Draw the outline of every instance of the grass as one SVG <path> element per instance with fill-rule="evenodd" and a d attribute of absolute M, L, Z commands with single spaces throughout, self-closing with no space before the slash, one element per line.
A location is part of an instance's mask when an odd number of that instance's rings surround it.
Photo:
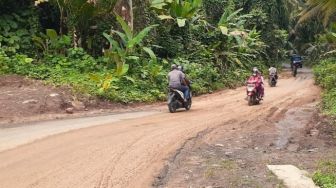
<path fill-rule="evenodd" d="M 228 171 L 233 170 L 237 168 L 237 165 L 235 161 L 233 160 L 227 160 L 221 159 L 223 160 L 210 161 L 206 162 L 208 163 L 208 166 L 204 174 L 205 177 L 208 178 L 213 178 L 217 173 L 218 172 L 223 170 L 227 170 Z"/>
<path fill-rule="evenodd" d="M 319 186 L 322 188 L 336 188 L 336 160 L 328 160 L 326 161 L 321 161 L 318 166 L 318 170 L 314 173 L 313 178 L 314 183 Z"/>

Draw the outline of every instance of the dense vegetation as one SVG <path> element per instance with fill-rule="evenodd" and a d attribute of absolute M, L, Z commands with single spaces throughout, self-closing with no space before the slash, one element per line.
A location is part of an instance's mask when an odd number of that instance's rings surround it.
<path fill-rule="evenodd" d="M 305 4 L 298 0 L 271 0 L 266 3 L 261 0 L 249 0 L 245 1 L 233 0 L 168 0 L 127 1 L 119 0 L 57 0 L 19 1 L 3 0 L 0 4 L 0 74 L 17 74 L 43 80 L 56 85 L 69 85 L 77 92 L 91 96 L 97 96 L 117 102 L 148 102 L 164 99 L 167 85 L 166 75 L 172 63 L 183 64 L 189 77 L 194 81 L 194 90 L 197 95 L 226 87 L 234 87 L 243 83 L 250 72 L 252 66 L 256 66 L 263 70 L 270 64 L 278 64 L 292 53 L 300 53 L 305 55 L 309 61 L 316 62 L 322 58 L 333 56 L 336 39 L 336 26 L 333 22 L 333 13 L 332 4 L 319 5 L 317 1 L 309 1 Z M 327 89 L 325 100 L 333 100 L 333 89 Z M 318 16 L 324 18 L 322 23 Z M 326 105 L 326 109 L 334 109 Z M 299 14 L 303 7 L 303 12 Z"/>
<path fill-rule="evenodd" d="M 165 99 L 167 81 L 166 76 L 172 63 L 183 64 L 189 77 L 193 80 L 195 93 L 200 94 L 226 87 L 234 87 L 243 83 L 250 72 L 252 66 L 256 66 L 263 70 L 270 64 L 278 64 L 283 58 L 287 58 L 286 53 L 290 46 L 287 41 L 290 24 L 290 10 L 292 6 L 286 1 L 273 0 L 266 4 L 261 1 L 216 0 L 202 1 L 198 0 L 178 1 L 155 0 L 151 1 L 134 1 L 131 9 L 124 1 L 102 0 L 91 1 L 81 0 L 68 1 L 64 0 L 37 1 L 33 2 L 20 0 L 15 3 L 9 0 L 3 0 L 0 5 L 0 42 L 1 46 L 0 53 L 1 64 L 0 73 L 25 75 L 37 79 L 41 79 L 56 85 L 71 85 L 74 91 L 93 96 L 97 96 L 119 102 L 146 102 Z"/>

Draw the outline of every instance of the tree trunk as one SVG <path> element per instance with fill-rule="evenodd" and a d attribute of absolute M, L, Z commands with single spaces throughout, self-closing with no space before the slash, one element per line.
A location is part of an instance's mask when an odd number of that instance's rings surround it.
<path fill-rule="evenodd" d="M 118 0 L 114 9 L 114 12 L 123 18 L 128 24 L 131 28 L 133 31 L 133 4 L 132 0 Z"/>
<path fill-rule="evenodd" d="M 129 7 L 130 7 L 129 11 L 130 19 L 130 23 L 129 23 L 132 30 L 133 30 L 134 21 L 133 12 L 133 5 L 132 0 L 128 0 Z"/>

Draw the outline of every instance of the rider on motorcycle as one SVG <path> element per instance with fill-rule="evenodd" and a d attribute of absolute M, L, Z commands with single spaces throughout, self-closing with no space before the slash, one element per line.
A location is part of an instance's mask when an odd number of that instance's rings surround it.
<path fill-rule="evenodd" d="M 300 55 L 294 54 L 291 56 L 291 68 L 293 68 L 294 62 L 295 61 L 300 62 L 300 66 L 302 69 L 302 57 Z"/>
<path fill-rule="evenodd" d="M 171 67 L 171 72 L 169 72 L 168 77 L 169 86 L 170 88 L 179 90 L 183 92 L 185 97 L 184 98 L 184 102 L 187 102 L 187 100 L 189 97 L 189 89 L 185 80 L 185 75 L 182 71 L 178 70 L 178 69 L 177 65 L 173 64 Z"/>
<path fill-rule="evenodd" d="M 257 91 L 259 94 L 259 98 L 261 101 L 264 96 L 264 85 L 263 87 L 264 80 L 259 70 L 255 67 L 253 69 L 252 77 L 251 75 L 248 81 L 249 82 L 253 82 L 251 83 L 255 82 L 256 84 Z"/>
<path fill-rule="evenodd" d="M 276 80 L 278 79 L 277 70 L 275 67 L 276 66 L 270 66 L 269 71 L 269 76 L 272 77 L 270 76 L 274 75 Z"/>

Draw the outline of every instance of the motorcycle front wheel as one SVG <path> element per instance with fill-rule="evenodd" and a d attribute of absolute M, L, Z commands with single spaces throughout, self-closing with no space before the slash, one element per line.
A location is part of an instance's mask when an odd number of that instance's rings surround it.
<path fill-rule="evenodd" d="M 293 76 L 296 77 L 297 73 L 297 67 L 295 65 L 293 71 Z"/>
<path fill-rule="evenodd" d="M 191 109 L 192 103 L 192 99 L 190 99 L 192 98 L 188 99 L 187 104 L 186 103 L 185 108 L 187 111 Z"/>
<path fill-rule="evenodd" d="M 250 106 L 254 105 L 254 101 L 253 96 L 249 96 L 247 97 L 248 103 L 249 107 Z"/>
<path fill-rule="evenodd" d="M 175 113 L 177 109 L 176 102 L 172 101 L 172 102 L 168 104 L 169 112 L 171 113 Z"/>

